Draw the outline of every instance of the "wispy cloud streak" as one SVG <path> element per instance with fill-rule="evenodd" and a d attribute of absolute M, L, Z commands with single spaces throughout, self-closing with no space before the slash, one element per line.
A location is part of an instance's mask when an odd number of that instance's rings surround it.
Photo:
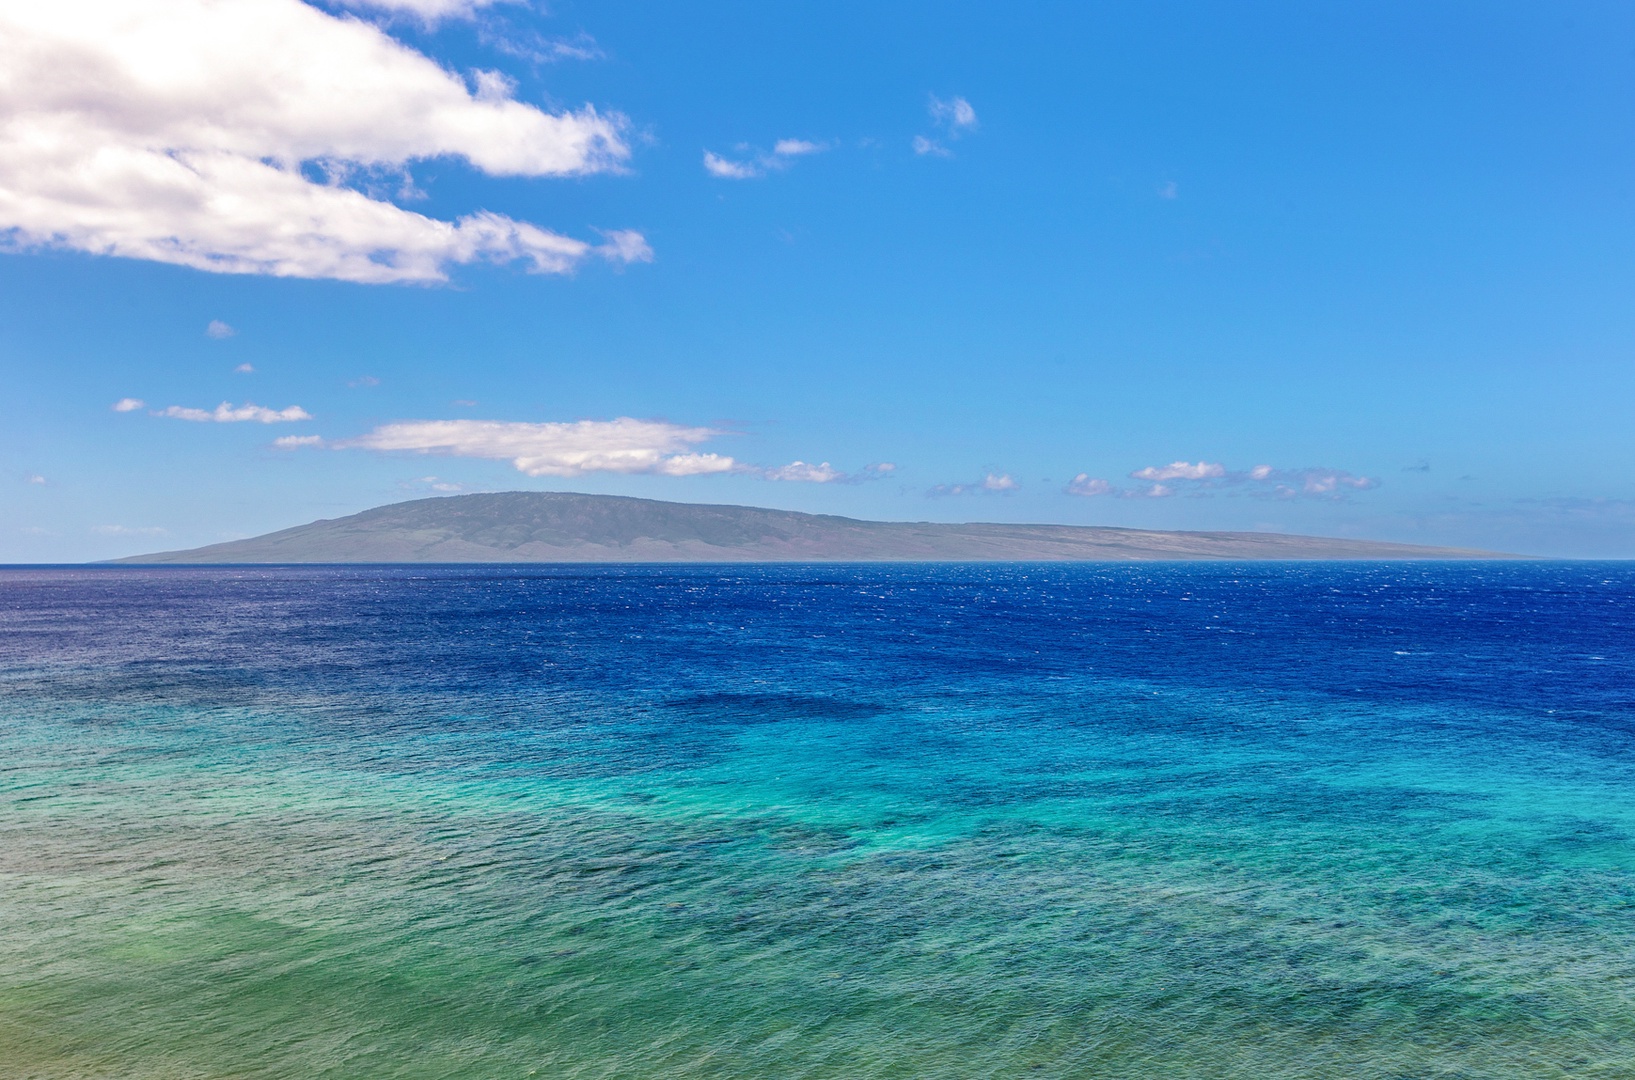
<path fill-rule="evenodd" d="M 154 415 L 195 422 L 233 423 L 238 422 L 256 422 L 266 424 L 312 420 L 312 415 L 299 406 L 295 405 L 277 410 L 256 405 L 248 402 L 241 406 L 234 406 L 224 401 L 212 410 L 207 410 L 173 405 L 158 411 Z"/>
<path fill-rule="evenodd" d="M 912 142 L 915 153 L 924 156 L 952 157 L 952 152 L 946 143 L 956 141 L 980 127 L 975 110 L 964 97 L 955 97 L 945 100 L 933 95 L 929 98 L 928 111 L 933 124 L 939 131 L 939 136 L 916 135 Z"/>
<path fill-rule="evenodd" d="M 530 476 L 576 477 L 599 472 L 685 476 L 736 471 L 738 463 L 730 456 L 695 451 L 693 447 L 725 433 L 708 428 L 678 425 L 663 421 L 621 417 L 613 420 L 539 423 L 472 420 L 407 420 L 382 425 L 366 435 L 334 444 L 342 448 L 435 454 L 509 461 L 519 471 Z"/>
<path fill-rule="evenodd" d="M 1177 460 L 1166 465 L 1141 467 L 1128 473 L 1130 479 L 1145 482 L 1139 486 L 1127 487 L 1081 472 L 1065 486 L 1065 493 L 1084 497 L 1149 498 L 1166 498 L 1178 495 L 1208 495 L 1220 491 L 1283 499 L 1308 498 L 1341 500 L 1353 493 L 1379 487 L 1379 480 L 1343 470 L 1319 467 L 1283 469 L 1261 464 L 1244 471 L 1230 470 L 1220 463 Z"/>
<path fill-rule="evenodd" d="M 707 173 L 719 179 L 740 180 L 756 179 L 787 168 L 797 159 L 825 152 L 831 144 L 795 138 L 784 138 L 776 141 L 772 150 L 768 152 L 758 151 L 746 144 L 738 148 L 739 157 L 730 158 L 705 149 L 702 163 Z"/>

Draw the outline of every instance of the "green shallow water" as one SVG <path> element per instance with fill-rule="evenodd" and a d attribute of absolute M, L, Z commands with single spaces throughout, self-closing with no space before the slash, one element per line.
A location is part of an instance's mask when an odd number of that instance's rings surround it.
<path fill-rule="evenodd" d="M 78 641 L 71 655 L 35 652 L 7 668 L 0 774 L 0 1063 L 14 1077 L 1635 1077 L 1635 802 L 1616 672 L 1606 698 L 1568 689 L 1571 718 L 1466 692 L 1354 693 L 1361 672 L 1398 648 L 1341 667 L 1369 613 L 1324 648 L 1331 673 L 1313 679 L 1309 633 L 1229 680 L 1009 661 L 1043 642 L 1004 621 L 933 637 L 949 668 L 925 672 L 923 638 L 884 654 L 877 640 L 833 642 L 856 610 L 751 604 L 784 579 L 751 579 L 698 602 L 756 637 L 700 646 L 697 624 L 646 608 L 621 624 L 499 619 L 491 594 L 442 596 L 444 620 L 385 637 L 365 605 L 304 581 L 264 584 L 293 607 L 269 627 L 234 621 L 237 583 L 157 576 L 140 599 L 177 612 L 223 596 L 191 643 L 161 621 L 112 659 Z M 583 633 L 573 678 L 530 665 L 438 683 L 452 640 L 475 628 L 474 658 L 513 644 L 519 624 L 548 646 Z M 73 582 L 59 587 L 38 625 L 73 626 Z M 408 616 L 427 608 L 395 580 L 364 579 Z M 886 614 L 923 622 L 945 612 L 916 592 Z M 921 570 L 914 589 L 965 587 L 957 572 Z M 1139 579 L 1117 592 L 1141 604 L 1174 581 Z M 1437 621 L 1417 628 L 1419 646 L 1466 640 Z M 638 598 L 651 581 L 591 578 L 591 586 Z M 671 626 L 666 666 L 635 641 Z M 1183 580 L 1231 600 L 1242 583 Z M 351 666 L 325 671 L 341 649 L 360 649 Z"/>

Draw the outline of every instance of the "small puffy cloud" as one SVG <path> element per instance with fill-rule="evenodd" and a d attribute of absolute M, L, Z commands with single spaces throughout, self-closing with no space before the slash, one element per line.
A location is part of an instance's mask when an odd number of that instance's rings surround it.
<path fill-rule="evenodd" d="M 1293 470 L 1274 470 L 1261 479 L 1276 483 L 1275 492 L 1282 497 L 1309 496 L 1339 498 L 1349 491 L 1366 490 L 1380 486 L 1378 480 L 1372 478 L 1356 476 L 1346 471 L 1323 468 L 1308 468 Z"/>
<path fill-rule="evenodd" d="M 978 128 L 979 124 L 975 110 L 964 97 L 956 97 L 945 100 L 933 95 L 929 98 L 928 109 L 931 120 L 941 134 L 938 138 L 922 135 L 915 136 L 912 144 L 916 155 L 927 156 L 952 157 L 952 152 L 942 140 L 955 141 Z"/>
<path fill-rule="evenodd" d="M 710 175 L 722 179 L 743 180 L 760 178 L 771 172 L 788 168 L 793 159 L 823 152 L 830 148 L 828 144 L 793 138 L 778 139 L 771 152 L 754 152 L 750 146 L 739 146 L 739 150 L 750 154 L 749 158 L 733 159 L 705 150 L 703 160 L 705 169 Z"/>
<path fill-rule="evenodd" d="M 912 142 L 914 152 L 918 155 L 928 155 L 944 157 L 952 157 L 952 152 L 940 143 L 925 136 L 915 136 Z"/>
<path fill-rule="evenodd" d="M 272 444 L 275 448 L 288 450 L 306 447 L 318 447 L 324 445 L 324 439 L 317 435 L 292 435 L 277 437 Z"/>
<path fill-rule="evenodd" d="M 1006 494 L 1020 489 L 1020 485 L 1010 474 L 989 472 L 981 481 L 971 481 L 937 485 L 928 490 L 927 494 L 932 497 L 991 494 Z"/>
<path fill-rule="evenodd" d="M 1070 481 L 1065 489 L 1067 493 L 1080 496 L 1090 497 L 1114 494 L 1118 489 L 1106 479 L 1090 477 L 1087 473 L 1081 472 Z"/>
<path fill-rule="evenodd" d="M 466 490 L 466 485 L 456 482 L 443 480 L 436 476 L 418 477 L 413 483 L 417 485 L 422 485 L 434 491 L 445 493 L 456 493 Z"/>
<path fill-rule="evenodd" d="M 34 485 L 45 485 L 47 481 L 43 475 L 33 474 L 26 477 L 25 482 Z"/>
<path fill-rule="evenodd" d="M 679 477 L 684 476 L 706 475 L 725 472 L 739 471 L 740 467 L 732 458 L 712 453 L 677 454 L 666 458 L 651 471 L 659 474 Z"/>
<path fill-rule="evenodd" d="M 371 375 L 365 375 L 349 381 L 346 385 L 350 388 L 372 388 L 380 385 L 380 379 Z"/>
<path fill-rule="evenodd" d="M 9 249 L 54 248 L 177 264 L 205 271 L 379 283 L 442 282 L 453 264 L 516 262 L 537 273 L 567 273 L 590 257 L 627 262 L 636 246 L 627 241 L 594 244 L 484 210 L 449 222 L 410 212 L 367 192 L 372 180 L 406 177 L 411 162 L 456 157 L 489 175 L 539 177 L 619 171 L 630 155 L 623 118 L 593 110 L 550 112 L 518 100 L 496 79 L 479 80 L 475 93 L 462 78 L 368 22 L 332 14 L 300 0 L 142 0 L 57 0 L 47 3 L 0 2 L 0 236 Z M 434 17 L 471 12 L 481 0 L 381 0 L 373 5 Z"/>
<path fill-rule="evenodd" d="M 1229 485 L 1246 485 L 1252 495 L 1288 499 L 1296 498 L 1343 499 L 1351 492 L 1373 489 L 1380 485 L 1377 479 L 1353 474 L 1345 470 L 1317 467 L 1293 469 L 1280 469 L 1262 464 L 1253 467 L 1244 473 L 1227 473 L 1223 481 Z"/>
<path fill-rule="evenodd" d="M 961 133 L 976 129 L 979 125 L 975 110 L 965 98 L 959 97 L 944 100 L 932 95 L 929 100 L 928 110 L 934 122 L 950 132 L 953 138 Z"/>
<path fill-rule="evenodd" d="M 768 480 L 822 483 L 829 483 L 850 479 L 846 474 L 834 468 L 827 462 L 813 465 L 798 460 L 787 465 L 768 469 L 763 474 Z"/>
<path fill-rule="evenodd" d="M 279 411 L 249 403 L 236 407 L 224 401 L 213 410 L 206 410 L 172 405 L 160 411 L 156 415 L 195 422 L 214 422 L 218 423 L 255 422 L 267 424 L 311 420 L 312 416 L 299 406 L 289 406 Z"/>
<path fill-rule="evenodd" d="M 245 374 L 254 373 L 256 370 L 252 364 L 246 362 L 238 365 L 233 369 L 235 373 L 241 373 Z"/>
<path fill-rule="evenodd" d="M 114 403 L 111 407 L 112 411 L 124 413 L 138 410 L 144 407 L 145 401 L 131 397 L 125 397 Z"/>
<path fill-rule="evenodd" d="M 1177 461 L 1165 466 L 1151 466 L 1136 470 L 1128 474 L 1134 479 L 1153 481 L 1182 480 L 1201 480 L 1218 478 L 1226 476 L 1226 469 L 1222 464 L 1201 462 L 1194 464 L 1183 461 Z"/>
<path fill-rule="evenodd" d="M 600 256 L 616 264 L 650 263 L 654 261 L 654 252 L 642 234 L 634 230 L 601 231 L 604 241 L 596 250 Z"/>
<path fill-rule="evenodd" d="M 742 468 L 729 456 L 694 451 L 692 447 L 723 434 L 711 429 L 623 417 L 608 421 L 589 420 L 561 423 L 537 423 L 470 420 L 409 420 L 386 424 L 363 436 L 338 444 L 345 448 L 426 453 L 510 461 L 519 471 L 531 476 L 575 477 L 600 472 L 685 476 L 738 471 Z"/>
<path fill-rule="evenodd" d="M 777 140 L 772 151 L 776 155 L 785 157 L 810 155 L 823 152 L 828 146 L 813 141 L 789 138 Z"/>
<path fill-rule="evenodd" d="M 710 175 L 718 178 L 739 180 L 755 178 L 763 175 L 763 170 L 750 163 L 734 161 L 705 150 L 703 157 L 704 167 Z"/>
<path fill-rule="evenodd" d="M 234 336 L 236 332 L 232 326 L 222 320 L 211 320 L 205 330 L 205 334 L 212 339 L 224 339 Z"/>

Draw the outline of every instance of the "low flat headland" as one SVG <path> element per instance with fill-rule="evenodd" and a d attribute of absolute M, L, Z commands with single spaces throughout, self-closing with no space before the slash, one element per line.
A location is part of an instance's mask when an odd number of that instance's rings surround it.
<path fill-rule="evenodd" d="M 1355 560 L 1513 558 L 1483 551 L 1273 533 L 1170 531 L 1046 524 L 884 522 L 743 506 L 678 503 L 618 496 L 537 492 L 507 492 L 429 498 L 381 506 L 346 517 L 321 520 L 256 537 L 191 549 L 133 556 L 117 562 L 158 564 L 413 563 L 667 563 L 1241 560 Z"/>

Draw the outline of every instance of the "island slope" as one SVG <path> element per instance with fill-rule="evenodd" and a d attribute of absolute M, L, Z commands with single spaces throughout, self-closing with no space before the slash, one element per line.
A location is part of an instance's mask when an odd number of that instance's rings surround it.
<path fill-rule="evenodd" d="M 1263 560 L 1316 559 L 1463 559 L 1499 557 L 1489 552 L 1254 532 L 1177 532 L 1039 524 L 880 522 L 741 506 L 676 503 L 626 497 L 564 493 L 508 492 L 422 499 L 378 507 L 343 518 L 318 521 L 258 537 L 185 550 L 133 556 L 117 562 L 205 564 L 360 563 L 1010 561 Z"/>

